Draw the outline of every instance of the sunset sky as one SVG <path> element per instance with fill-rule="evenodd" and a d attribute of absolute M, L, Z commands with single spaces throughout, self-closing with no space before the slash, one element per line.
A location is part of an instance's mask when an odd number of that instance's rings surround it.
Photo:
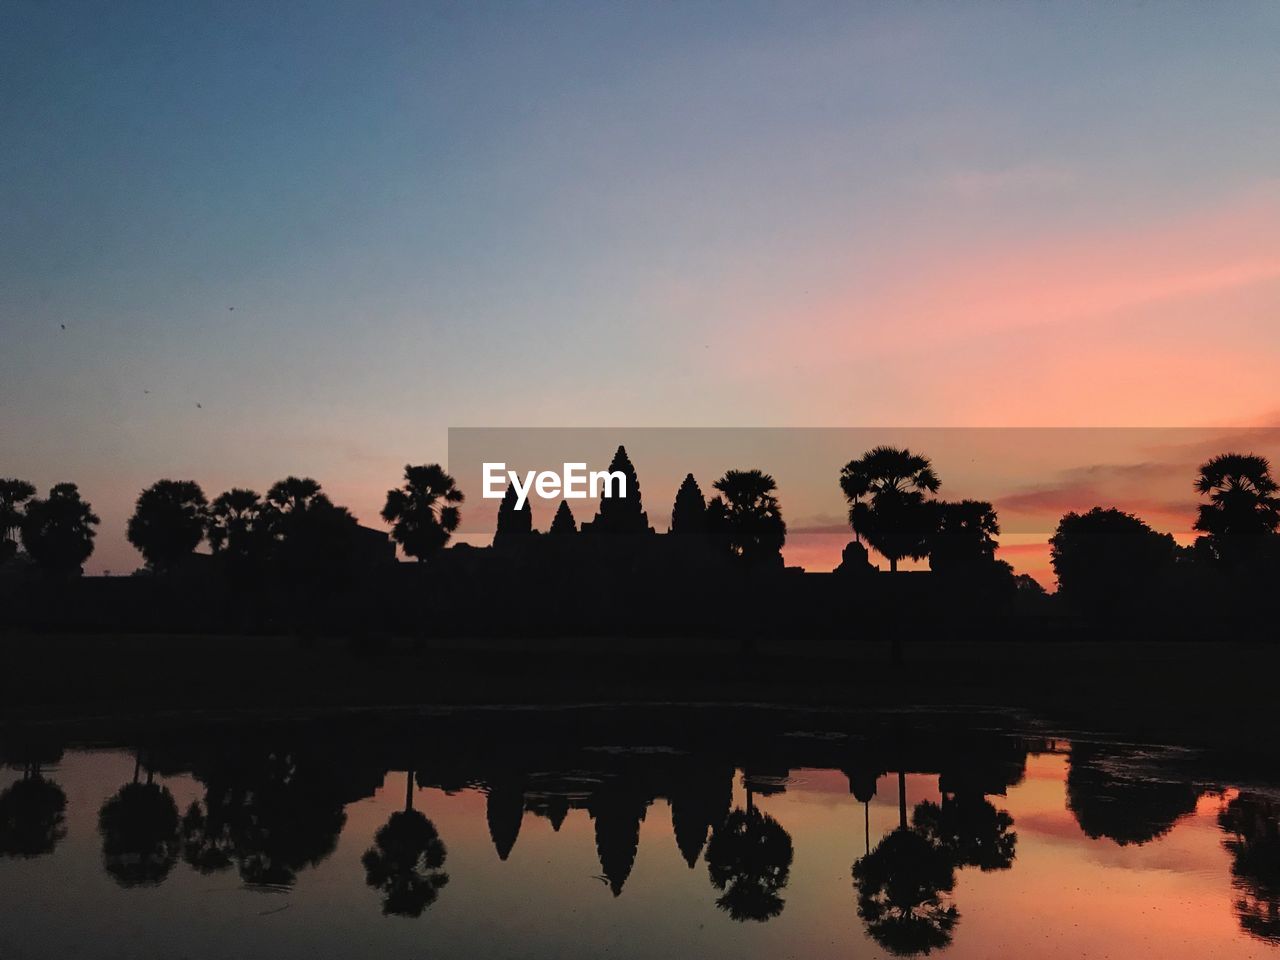
<path fill-rule="evenodd" d="M 160 477 L 198 479 L 211 496 L 232 485 L 261 489 L 288 473 L 313 476 L 368 524 L 406 462 L 444 461 L 449 426 L 1255 427 L 1280 423 L 1280 4 L 835 4 L 308 4 L 16 3 L 0 9 L 0 475 L 78 483 L 104 521 L 90 572 L 130 570 L 140 562 L 122 534 L 137 491 Z M 1052 500 L 1055 510 L 1102 500 L 1151 507 L 1133 464 L 1080 462 L 1074 498 Z M 1184 531 L 1191 521 L 1152 511 L 1158 529 Z M 1071 481 L 1054 461 L 1042 483 L 1055 490 Z M 668 512 L 672 491 L 655 491 L 651 514 Z M 990 499 L 1037 493 L 993 488 Z"/>

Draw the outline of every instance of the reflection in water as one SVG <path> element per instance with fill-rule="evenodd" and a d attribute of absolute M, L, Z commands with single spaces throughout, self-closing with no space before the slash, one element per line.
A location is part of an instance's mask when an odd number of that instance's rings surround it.
<path fill-rule="evenodd" d="M 955 886 L 955 868 L 950 852 L 924 830 L 908 826 L 906 818 L 906 774 L 900 770 L 898 778 L 900 820 L 898 826 L 880 841 L 872 851 L 855 862 L 852 871 L 857 897 L 858 916 L 866 922 L 868 932 L 877 943 L 897 956 L 925 954 L 948 945 L 959 918 L 959 910 L 948 896 Z"/>
<path fill-rule="evenodd" d="M 104 802 L 99 812 L 99 832 L 102 838 L 103 869 L 122 887 L 155 886 L 164 881 L 178 860 L 180 845 L 178 808 L 169 788 L 153 783 L 153 771 L 148 768 L 146 782 L 139 781 L 141 761 L 135 762 L 133 779 Z"/>
<path fill-rule="evenodd" d="M 1067 781 L 1068 804 L 1085 834 L 1093 839 L 1108 838 L 1121 845 L 1141 845 L 1166 834 L 1180 818 L 1194 810 L 1201 791 L 1188 782 L 1162 778 L 1161 770 L 1151 767 L 1148 758 L 1134 750 L 1088 743 L 1077 743 L 1072 747 L 1070 768 Z"/>
<path fill-rule="evenodd" d="M 647 802 L 634 785 L 623 780 L 612 780 L 605 783 L 588 800 L 588 810 L 595 824 L 595 839 L 603 880 L 616 898 L 620 896 L 635 863 L 638 850 L 641 823 L 645 818 Z"/>
<path fill-rule="evenodd" d="M 1252 794 L 1241 794 L 1228 803 L 1219 816 L 1219 824 L 1229 837 L 1223 843 L 1232 855 L 1232 879 L 1237 894 L 1235 909 L 1242 928 L 1251 935 L 1275 943 L 1280 943 L 1280 801 Z"/>
<path fill-rule="evenodd" d="M 1012 829 L 1013 819 L 1007 811 L 998 809 L 982 795 L 944 795 L 940 803 L 924 801 L 917 805 L 912 816 L 914 827 L 932 843 L 945 852 L 955 867 L 976 867 L 983 871 L 1010 869 L 1014 861 L 1017 835 Z"/>
<path fill-rule="evenodd" d="M 383 892 L 383 914 L 417 918 L 434 902 L 449 878 L 442 870 L 447 852 L 434 824 L 423 814 L 413 809 L 413 771 L 406 772 L 405 808 L 394 813 L 375 835 L 374 846 L 366 851 L 361 860 L 366 872 L 366 884 Z"/>
<path fill-rule="evenodd" d="M 1182 818 L 1205 816 L 1196 801 L 1215 781 L 1196 776 L 1188 754 L 1078 741 L 1069 748 L 952 724 L 912 726 L 901 718 L 831 732 L 772 715 L 697 724 L 671 719 L 655 733 L 649 716 L 594 724 L 530 715 L 458 715 L 362 728 L 293 726 L 175 735 L 126 759 L 134 771 L 72 775 L 87 754 L 75 752 L 52 780 L 41 765 L 58 759 L 62 746 L 0 747 L 11 768 L 0 796 L 0 954 L 12 945 L 2 930 L 26 919 L 3 906 L 41 860 L 73 864 L 85 845 L 64 841 L 88 815 L 95 876 L 134 890 L 130 904 L 146 903 L 147 889 L 163 885 L 175 901 L 195 894 L 179 877 L 230 875 L 242 883 L 229 889 L 291 891 L 290 903 L 337 903 L 351 886 L 360 892 L 344 913 L 355 923 L 376 923 L 378 915 L 433 919 L 417 929 L 427 952 L 465 956 L 477 929 L 503 929 L 499 910 L 552 895 L 565 910 L 525 922 L 545 937 L 530 954 L 599 954 L 591 939 L 558 950 L 584 930 L 608 929 L 636 913 L 631 954 L 646 956 L 644 931 L 695 919 L 698 930 L 729 921 L 742 933 L 723 932 L 725 947 L 767 923 L 789 940 L 813 922 L 812 898 L 823 898 L 820 916 L 850 919 L 850 860 L 857 936 L 894 955 L 982 956 L 994 914 L 1015 925 L 1014 909 L 985 886 L 1015 876 L 1005 895 L 1056 882 L 1045 866 L 1065 852 L 1104 845 L 1118 858 L 1173 832 Z M 1234 918 L 1217 908 L 1243 943 L 1280 942 L 1280 802 L 1256 790 L 1224 793 L 1211 841 L 1221 895 L 1230 874 Z M 73 912 L 92 906 L 84 880 L 77 886 L 46 883 L 40 892 Z M 1029 752 L 1053 762 L 1023 787 Z M 1050 910 L 1035 920 L 1044 937 L 1065 932 Z M 1211 884 L 1214 862 L 1204 858 L 1193 867 L 1196 885 Z M 711 955 L 705 944 L 684 948 L 667 939 L 664 954 Z M 611 892 L 590 911 L 579 911 L 585 897 L 600 895 L 592 877 Z M 988 875 L 981 885 L 959 884 L 965 870 Z M 1159 858 L 1163 870 L 1176 861 L 1181 840 Z M 1084 857 L 1088 870 L 1106 870 L 1108 859 Z M 1040 902 L 1023 896 L 1016 910 L 1034 913 Z M 22 951 L 40 957 L 42 945 L 18 939 Z M 654 896 L 679 906 L 653 914 Z M 1021 866 L 1028 841 L 1041 857 Z"/>
<path fill-rule="evenodd" d="M 25 770 L 22 778 L 0 793 L 0 856 L 30 858 L 52 853 L 57 845 L 66 836 L 65 819 L 66 796 L 59 786 L 41 775 L 38 767 L 32 766 Z"/>
<path fill-rule="evenodd" d="M 706 853 L 709 876 L 714 887 L 723 893 L 715 903 L 735 920 L 766 921 L 781 914 L 785 903 L 779 893 L 787 886 L 793 853 L 791 836 L 774 818 L 758 810 L 754 804 L 751 778 L 746 779 L 746 809 L 733 809 L 712 835 Z"/>
<path fill-rule="evenodd" d="M 287 751 L 269 751 L 256 755 L 238 751 L 232 755 L 219 755 L 196 771 L 208 786 L 203 801 L 192 802 L 183 819 L 184 858 L 202 873 L 215 873 L 235 865 L 244 884 L 254 888 L 292 887 L 300 870 L 320 863 L 332 853 L 346 819 L 342 799 L 333 786 L 330 770 L 316 771 L 317 760 Z"/>
<path fill-rule="evenodd" d="M 0 857 L 33 858 L 52 853 L 66 834 L 65 817 L 66 795 L 58 785 L 44 775 L 43 766 L 57 764 L 63 752 L 60 745 L 27 741 L 13 751 L 12 765 L 23 772 L 21 778 L 0 793 Z"/>

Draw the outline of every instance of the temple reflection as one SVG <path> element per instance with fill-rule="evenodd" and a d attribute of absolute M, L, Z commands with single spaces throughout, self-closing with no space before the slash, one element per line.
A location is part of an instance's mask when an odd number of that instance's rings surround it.
<path fill-rule="evenodd" d="M 869 939 L 893 956 L 927 955 L 962 941 L 970 908 L 962 874 L 1018 871 L 1020 838 L 1009 796 L 1027 775 L 1028 756 L 1059 755 L 1062 803 L 1084 842 L 1133 847 L 1156 842 L 1174 830 L 1207 793 L 1222 796 L 1217 822 L 1231 860 L 1232 902 L 1240 930 L 1259 940 L 1280 944 L 1280 805 L 1266 791 L 1221 792 L 1185 753 L 1082 740 L 1069 745 L 966 723 L 915 723 L 898 715 L 817 731 L 786 715 L 661 723 L 609 714 L 589 726 L 570 717 L 478 715 L 399 723 L 297 724 L 194 732 L 172 731 L 130 743 L 129 764 L 100 785 L 95 827 L 102 872 L 117 886 L 137 891 L 164 886 L 180 871 L 235 878 L 245 889 L 288 892 L 334 857 L 346 836 L 372 908 L 388 917 L 424 919 L 475 890 L 452 892 L 476 862 L 456 853 L 457 814 L 440 817 L 443 802 L 464 793 L 479 828 L 485 861 L 501 871 L 529 869 L 528 845 L 538 845 L 538 870 L 556 871 L 555 851 L 574 811 L 570 833 L 589 842 L 606 900 L 620 900 L 634 887 L 638 862 L 676 864 L 705 892 L 701 901 L 735 924 L 765 924 L 787 915 L 798 851 L 818 843 L 844 852 L 843 896 Z M 56 777 L 64 743 L 19 736 L 2 744 L 10 779 L 0 793 L 0 858 L 34 861 L 58 855 L 68 832 L 68 798 Z M 828 784 L 836 773 L 841 826 L 818 837 L 790 799 L 813 779 Z M 351 827 L 352 803 L 382 803 L 379 819 Z M 657 834 L 670 846 L 645 853 Z"/>

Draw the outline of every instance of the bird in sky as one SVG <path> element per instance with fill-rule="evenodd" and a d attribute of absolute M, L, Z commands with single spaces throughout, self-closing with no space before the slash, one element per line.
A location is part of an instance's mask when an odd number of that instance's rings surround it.
<path fill-rule="evenodd" d="M 197 401 L 196 405 L 198 409 L 202 409 L 202 404 L 198 402 Z"/>
<path fill-rule="evenodd" d="M 65 323 L 61 323 L 63 324 L 60 324 L 61 329 L 64 331 L 66 330 L 66 326 Z"/>

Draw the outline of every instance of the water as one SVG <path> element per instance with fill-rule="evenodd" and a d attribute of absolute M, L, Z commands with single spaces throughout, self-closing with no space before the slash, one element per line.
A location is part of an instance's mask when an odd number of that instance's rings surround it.
<path fill-rule="evenodd" d="M 877 956 L 1195 958 L 1280 957 L 1280 800 L 1256 774 L 1225 783 L 1220 757 L 1042 732 L 987 718 L 810 717 L 774 712 L 681 711 L 504 713 L 286 724 L 147 724 L 95 748 L 71 731 L 28 730 L 6 741 L 7 767 L 0 776 L 0 958 L 618 957 L 873 957 Z"/>

